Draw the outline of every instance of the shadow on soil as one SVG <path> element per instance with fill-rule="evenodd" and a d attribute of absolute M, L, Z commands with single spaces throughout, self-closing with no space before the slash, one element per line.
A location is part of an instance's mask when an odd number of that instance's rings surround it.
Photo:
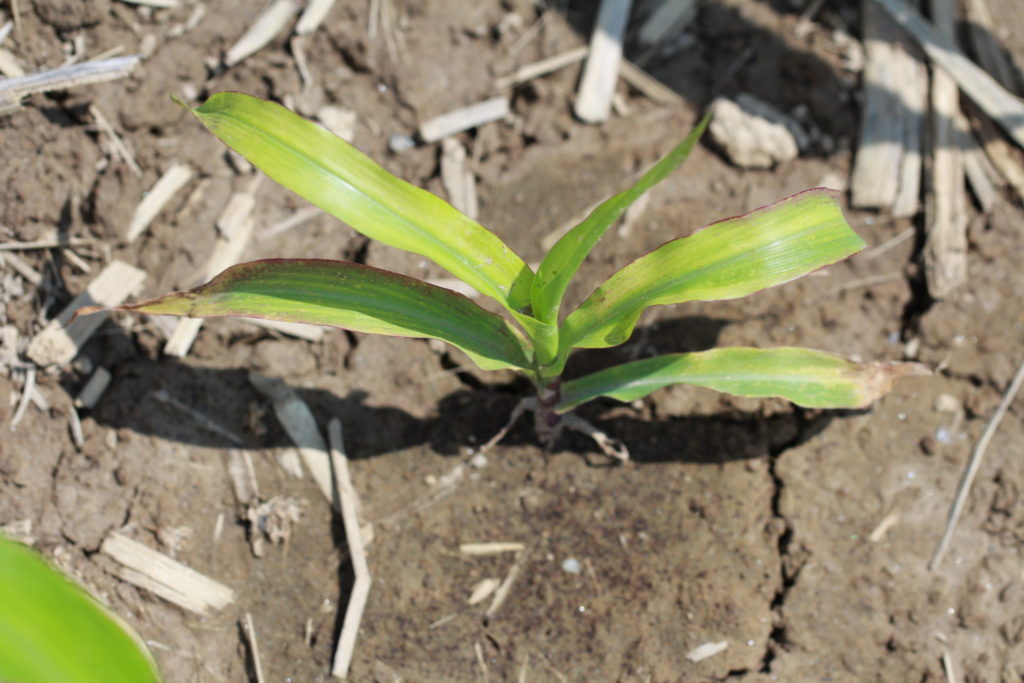
<path fill-rule="evenodd" d="M 152 360 L 136 357 L 117 363 L 118 373 L 101 404 L 89 415 L 101 424 L 174 441 L 214 448 L 264 448 L 294 445 L 272 415 L 273 407 L 250 385 L 247 368 L 217 369 L 197 368 L 173 359 Z M 357 389 L 343 396 L 324 390 L 293 387 L 322 425 L 335 416 L 345 425 L 347 450 L 352 458 L 370 457 L 424 444 L 444 455 L 457 455 L 465 445 L 483 443 L 500 430 L 518 402 L 532 392 L 526 379 L 490 386 L 466 376 L 467 388 L 447 394 L 436 404 L 436 417 L 420 419 L 398 408 L 367 405 L 368 393 Z M 677 461 L 712 463 L 762 456 L 766 443 L 773 452 L 809 435 L 806 426 L 824 427 L 834 413 L 809 415 L 797 410 L 766 416 L 733 410 L 713 415 L 657 418 L 646 408 L 639 410 L 612 400 L 597 400 L 578 409 L 578 414 L 609 434 L 626 442 L 638 463 Z M 566 373 L 569 378 L 663 351 L 684 352 L 712 348 L 727 320 L 699 316 L 659 322 L 639 329 L 629 344 L 613 349 L 581 352 L 574 356 Z M 509 445 L 537 444 L 530 419 L 524 416 L 502 443 Z M 582 435 L 564 434 L 556 445 L 588 456 L 596 453 L 595 445 Z M 118 345 L 132 342 L 115 334 L 105 338 Z"/>

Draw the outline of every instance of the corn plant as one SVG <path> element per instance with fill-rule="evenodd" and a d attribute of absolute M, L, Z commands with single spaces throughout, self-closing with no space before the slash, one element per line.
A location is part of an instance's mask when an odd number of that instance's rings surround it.
<path fill-rule="evenodd" d="M 539 395 L 522 406 L 534 410 L 538 428 L 551 439 L 561 425 L 586 426 L 567 411 L 600 396 L 631 402 L 669 384 L 685 383 L 751 397 L 780 396 L 802 406 L 821 408 L 862 408 L 888 391 L 895 378 L 921 372 L 920 366 L 903 363 L 856 363 L 819 351 L 797 348 L 724 348 L 641 359 L 568 381 L 560 379 L 568 357 L 574 350 L 612 347 L 628 340 L 642 312 L 651 306 L 739 298 L 792 280 L 858 252 L 865 244 L 845 221 L 834 191 L 818 188 L 800 193 L 742 216 L 714 223 L 688 236 L 670 241 L 616 272 L 567 316 L 561 308 L 567 287 L 591 250 L 630 204 L 684 162 L 709 122 L 706 116 L 686 138 L 627 189 L 603 202 L 553 246 L 535 271 L 493 233 L 436 196 L 396 178 L 350 144 L 279 105 L 238 93 L 217 93 L 192 112 L 215 135 L 273 179 L 371 239 L 424 256 L 501 306 L 505 315 L 489 312 L 461 294 L 403 275 L 352 262 L 316 259 L 269 259 L 236 265 L 197 288 L 120 308 L 136 312 L 195 317 L 240 316 L 332 326 L 360 332 L 442 340 L 464 351 L 482 369 L 517 369 L 531 380 Z M 605 450 L 624 457 L 623 449 Z"/>
<path fill-rule="evenodd" d="M 115 681 L 157 682 L 159 677 L 150 653 L 134 633 L 79 586 L 50 566 L 33 550 L 0 534 L 0 681 L 16 681 L 20 683 L 47 683 L 57 681 L 74 681 L 84 683 L 99 683 Z"/>

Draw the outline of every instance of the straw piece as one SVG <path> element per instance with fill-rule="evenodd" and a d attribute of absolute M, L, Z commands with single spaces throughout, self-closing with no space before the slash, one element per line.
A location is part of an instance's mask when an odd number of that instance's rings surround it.
<path fill-rule="evenodd" d="M 170 199 L 196 175 L 188 164 L 173 162 L 138 205 L 133 214 L 125 240 L 130 243 L 136 239 L 148 226 Z"/>
<path fill-rule="evenodd" d="M 922 159 L 921 153 L 928 80 L 925 66 L 920 60 L 920 51 L 905 36 L 881 8 L 871 2 L 865 2 L 862 15 L 865 41 L 864 106 L 859 143 L 851 176 L 851 203 L 858 208 L 892 209 L 894 215 L 909 216 L 917 212 L 919 205 Z"/>
<path fill-rule="evenodd" d="M 510 75 L 496 80 L 495 84 L 497 88 L 502 89 L 532 80 L 581 61 L 589 54 L 589 46 L 582 46 L 522 67 Z"/>
<path fill-rule="evenodd" d="M 272 402 L 277 418 L 297 448 L 306 466 L 328 502 L 333 499 L 331 474 L 327 447 L 317 426 L 315 418 L 309 408 L 298 396 L 291 387 L 281 380 L 264 376 L 255 372 L 250 372 L 248 378 L 253 387 Z"/>
<path fill-rule="evenodd" d="M 440 162 L 442 181 L 448 194 L 450 202 L 456 209 L 473 219 L 477 218 L 479 208 L 474 173 L 467 167 L 466 160 L 467 154 L 464 146 L 457 140 L 453 138 L 444 138 L 442 145 L 442 154 Z"/>
<path fill-rule="evenodd" d="M 256 183 L 249 192 L 238 192 L 232 195 L 217 221 L 217 226 L 220 233 L 210 257 L 200 274 L 200 280 L 207 281 L 230 266 L 238 262 L 248 243 L 253 231 L 253 222 L 249 219 L 255 203 L 254 193 Z M 174 357 L 184 357 L 190 349 L 203 323 L 202 319 L 194 318 L 186 318 L 180 320 L 164 348 L 165 353 Z"/>
<path fill-rule="evenodd" d="M 249 318 L 243 320 L 254 325 L 279 332 L 297 338 L 313 342 L 317 342 L 323 339 L 325 331 L 323 327 L 311 324 L 289 322 L 266 319 Z"/>
<path fill-rule="evenodd" d="M 324 213 L 321 209 L 313 206 L 309 206 L 298 209 L 286 218 L 262 232 L 259 236 L 260 239 L 266 239 L 274 236 L 299 226 L 308 221 Z"/>
<path fill-rule="evenodd" d="M 919 43 L 929 58 L 950 75 L 964 93 L 1001 126 L 1019 146 L 1024 147 L 1024 103 L 1004 88 L 990 75 L 967 58 L 948 37 L 943 35 L 904 0 L 873 0 L 888 12 L 893 19 Z"/>
<path fill-rule="evenodd" d="M 500 585 L 501 581 L 495 578 L 485 578 L 478 582 L 472 591 L 470 596 L 467 601 L 470 606 L 478 604 L 492 594 L 496 588 Z"/>
<path fill-rule="evenodd" d="M 264 679 L 259 651 L 258 643 L 253 620 L 250 612 L 246 612 L 244 619 L 243 630 L 249 645 L 254 668 L 256 683 L 264 683 Z"/>
<path fill-rule="evenodd" d="M 422 123 L 420 127 L 420 136 L 427 143 L 435 142 L 444 138 L 475 127 L 507 117 L 510 112 L 510 104 L 508 96 L 498 96 L 440 115 Z"/>
<path fill-rule="evenodd" d="M 696 663 L 720 653 L 728 648 L 728 641 L 720 641 L 718 642 L 707 642 L 693 649 L 686 654 L 686 658 L 692 662 Z"/>
<path fill-rule="evenodd" d="M 114 573 L 121 578 L 153 593 L 187 610 L 203 616 L 224 608 L 235 600 L 234 590 L 169 557 L 123 535 L 115 532 L 109 535 L 102 544 L 101 551 L 122 565 Z"/>
<path fill-rule="evenodd" d="M 642 24 L 637 35 L 638 42 L 646 46 L 657 45 L 678 34 L 693 20 L 696 14 L 698 0 L 663 0 Z"/>
<path fill-rule="evenodd" d="M 577 117 L 585 123 L 598 123 L 607 119 L 611 111 L 612 99 L 619 73 L 619 67 L 622 56 L 622 44 L 632 0 L 602 0 L 590 44 L 590 50 L 580 83 L 574 108 Z"/>
<path fill-rule="evenodd" d="M 23 259 L 16 254 L 0 252 L 0 264 L 4 264 L 8 265 L 23 278 L 30 283 L 39 286 L 42 281 L 42 274 L 34 269 Z"/>
<path fill-rule="evenodd" d="M 464 554 L 477 556 L 484 555 L 490 555 L 511 552 L 519 552 L 525 549 L 525 544 L 517 542 L 486 542 L 484 543 L 468 543 L 460 545 L 460 552 Z"/>
<path fill-rule="evenodd" d="M 111 146 L 114 152 L 132 171 L 137 176 L 141 177 L 143 173 L 128 145 L 124 141 L 111 122 L 95 104 L 89 105 L 89 112 L 95 121 L 98 128 L 102 132 L 109 138 Z"/>
<path fill-rule="evenodd" d="M 17 425 L 26 413 L 35 385 L 35 377 L 36 371 L 33 366 L 26 367 L 26 378 L 18 405 L 10 422 L 10 431 L 15 431 Z"/>
<path fill-rule="evenodd" d="M 136 67 L 142 57 L 136 55 L 89 62 L 48 70 L 20 77 L 0 80 L 0 113 L 17 109 L 22 98 L 32 94 L 59 90 L 118 79 L 127 75 Z"/>
<path fill-rule="evenodd" d="M 955 80 L 945 71 L 936 70 L 932 79 L 931 103 L 932 107 L 932 169 L 929 196 L 929 226 L 924 251 L 925 276 L 929 294 L 936 299 L 943 299 L 954 295 L 967 280 L 967 229 L 968 221 L 962 148 L 963 138 L 957 125 L 960 116 L 959 93 Z M 936 20 L 936 28 L 946 38 L 953 33 L 954 9 L 952 0 L 932 0 L 931 7 Z"/>
<path fill-rule="evenodd" d="M 528 553 L 525 550 L 518 553 L 516 559 L 502 583 L 495 592 L 491 603 L 485 613 L 485 619 L 489 619 L 494 616 L 507 599 L 511 591 L 512 586 L 522 570 Z"/>
<path fill-rule="evenodd" d="M 227 465 L 228 476 L 231 481 L 235 497 L 239 504 L 245 505 L 259 498 L 259 489 L 251 456 L 248 451 L 231 450 L 229 454 Z"/>
<path fill-rule="evenodd" d="M 64 365 L 72 360 L 92 335 L 110 314 L 103 312 L 77 317 L 72 322 L 72 316 L 81 307 L 95 305 L 106 307 L 114 307 L 119 305 L 142 285 L 146 276 L 145 272 L 116 259 L 106 266 L 89 285 L 84 292 L 80 294 L 32 340 L 26 352 L 29 358 L 39 365 Z"/>
<path fill-rule="evenodd" d="M 90 409 L 94 407 L 111 382 L 112 377 L 110 372 L 106 368 L 101 366 L 96 369 L 78 395 L 75 399 L 74 403 L 75 407 Z"/>
<path fill-rule="evenodd" d="M 673 105 L 683 102 L 683 98 L 676 92 L 645 72 L 641 68 L 626 60 L 622 60 L 619 66 L 619 76 L 632 87 L 656 103 L 667 105 Z"/>
<path fill-rule="evenodd" d="M 324 21 L 335 3 L 335 0 L 309 0 L 298 21 L 295 27 L 295 33 L 300 36 L 306 35 L 315 31 Z"/>
<path fill-rule="evenodd" d="M 273 0 L 256 18 L 250 27 L 234 45 L 227 52 L 224 59 L 224 65 L 231 67 L 263 48 L 281 32 L 294 14 L 299 10 L 299 4 L 294 0 Z"/>
<path fill-rule="evenodd" d="M 130 4 L 147 6 L 160 9 L 173 8 L 179 6 L 179 0 L 120 0 L 123 2 Z"/>
<path fill-rule="evenodd" d="M 330 443 L 330 455 L 343 523 L 352 561 L 355 578 L 333 662 L 332 675 L 341 679 L 346 678 L 353 654 L 355 643 L 372 580 L 366 559 L 363 538 L 358 519 L 358 497 L 350 477 L 347 456 L 344 448 L 341 423 L 336 417 L 328 423 L 328 436 Z"/>
<path fill-rule="evenodd" d="M 1024 363 L 1022 361 L 1000 403 L 974 447 L 957 489 L 954 501 L 949 511 L 946 525 L 941 538 L 928 564 L 928 569 L 932 570 L 942 558 L 952 537 L 953 532 L 965 505 L 971 487 L 989 443 L 999 425 L 1024 383 Z"/>
<path fill-rule="evenodd" d="M 25 73 L 14 54 L 4 48 L 0 48 L 0 72 L 7 78 L 16 78 L 24 76 Z"/>

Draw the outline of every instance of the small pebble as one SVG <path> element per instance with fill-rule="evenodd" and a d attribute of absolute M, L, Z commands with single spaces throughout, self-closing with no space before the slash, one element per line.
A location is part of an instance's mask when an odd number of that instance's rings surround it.
<path fill-rule="evenodd" d="M 399 154 L 415 147 L 416 145 L 415 140 L 410 136 L 402 134 L 392 134 L 388 140 L 389 149 L 395 154 Z"/>
<path fill-rule="evenodd" d="M 484 468 L 488 463 L 487 457 L 481 453 L 476 453 L 469 461 L 470 465 L 475 468 L 480 469 Z"/>
<path fill-rule="evenodd" d="M 953 442 L 952 433 L 945 427 L 939 427 L 936 431 L 935 438 L 939 443 L 947 445 Z"/>
<path fill-rule="evenodd" d="M 574 574 L 581 574 L 581 567 L 580 563 L 577 559 L 573 558 L 569 558 L 562 562 L 561 567 L 563 571 Z"/>

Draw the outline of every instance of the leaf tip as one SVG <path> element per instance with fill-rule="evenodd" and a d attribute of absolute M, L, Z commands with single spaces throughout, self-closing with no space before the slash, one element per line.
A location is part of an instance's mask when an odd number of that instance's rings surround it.
<path fill-rule="evenodd" d="M 897 381 L 906 377 L 921 377 L 933 375 L 932 369 L 920 363 L 914 362 L 874 362 L 867 365 L 865 374 L 862 378 L 861 401 L 860 407 L 866 407 L 890 392 Z"/>

